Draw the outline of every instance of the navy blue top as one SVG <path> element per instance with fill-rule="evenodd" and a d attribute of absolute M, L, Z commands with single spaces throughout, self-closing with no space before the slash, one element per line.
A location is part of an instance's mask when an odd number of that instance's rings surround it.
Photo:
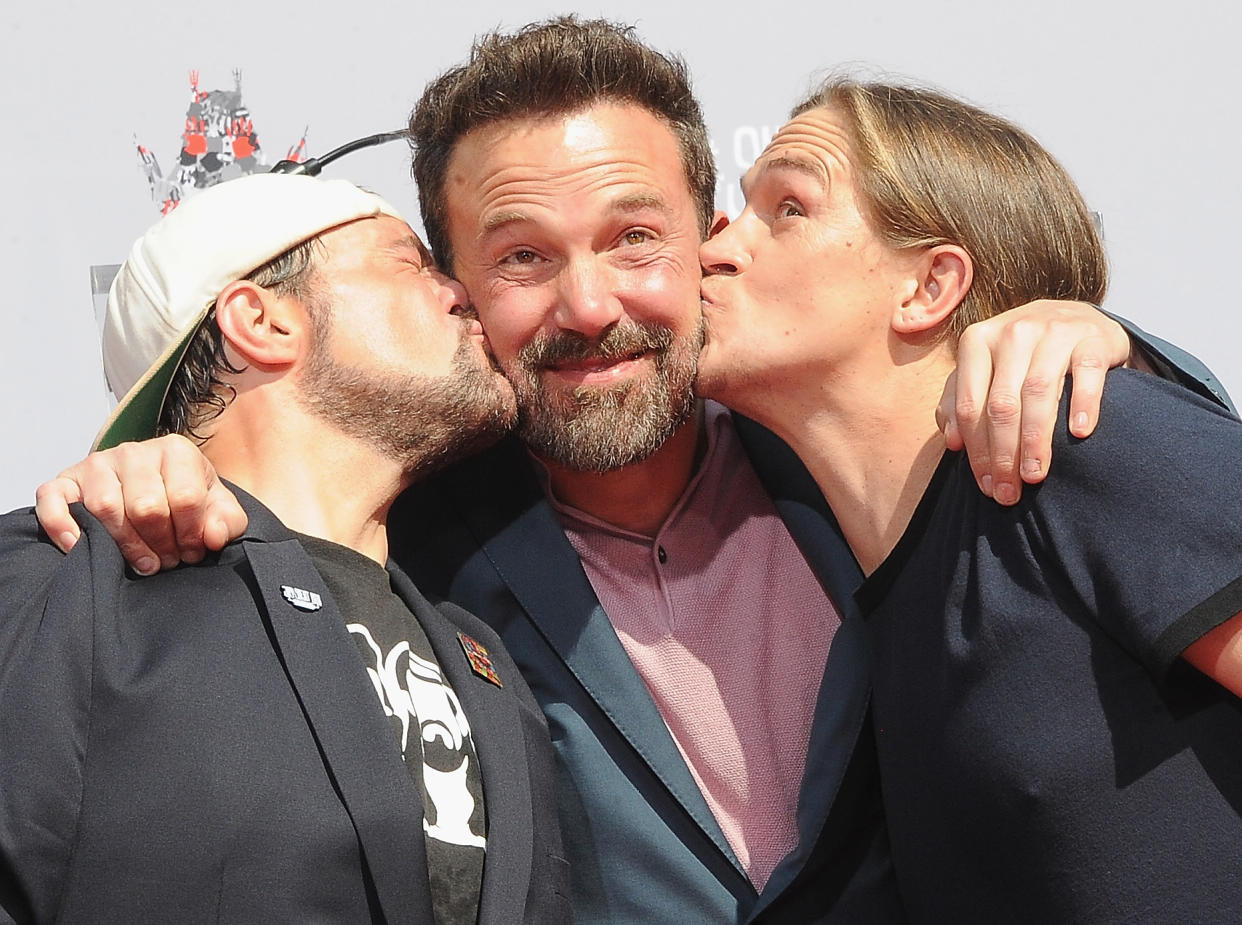
<path fill-rule="evenodd" d="M 1152 377 L 1122 370 L 1109 375 L 1098 433 L 1083 442 L 1066 436 L 1064 403 L 1050 478 L 1007 509 L 980 495 L 964 455 L 946 454 L 897 548 L 856 593 L 867 620 L 873 666 L 875 731 L 895 867 L 902 895 L 913 920 L 933 922 L 1238 922 L 1242 920 L 1242 716 L 1240 701 L 1178 659 L 1185 646 L 1242 609 L 1242 424 L 1211 403 Z"/>

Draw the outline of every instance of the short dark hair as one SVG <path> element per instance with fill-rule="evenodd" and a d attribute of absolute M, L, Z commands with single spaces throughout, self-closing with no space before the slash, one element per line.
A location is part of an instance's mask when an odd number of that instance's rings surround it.
<path fill-rule="evenodd" d="M 955 340 L 968 325 L 1039 298 L 1101 302 L 1107 285 L 1107 259 L 1093 219 L 1076 185 L 1061 165 L 1031 135 L 1009 121 L 937 91 L 907 84 L 859 81 L 846 76 L 832 76 L 792 111 L 794 118 L 814 109 L 827 109 L 845 121 L 855 168 L 854 187 L 871 226 L 892 246 L 899 248 L 956 244 L 969 252 L 975 269 L 970 289 L 949 322 L 948 330 Z"/>
<path fill-rule="evenodd" d="M 216 308 L 213 304 L 183 354 L 162 405 L 156 436 L 179 432 L 201 445 L 207 439 L 196 430 L 220 415 L 237 393 L 224 377 L 243 372 L 229 361 L 225 350 L 224 339 L 216 320 Z M 251 272 L 245 278 L 280 295 L 293 297 L 304 303 L 312 314 L 323 311 L 318 307 L 314 260 L 319 250 L 319 238 L 315 237 L 296 245 Z"/>
<path fill-rule="evenodd" d="M 428 85 L 410 117 L 409 132 L 413 155 L 412 169 L 428 241 L 439 263 L 452 272 L 453 256 L 447 232 L 446 172 L 454 147 L 470 130 L 508 120 L 546 117 L 577 112 L 599 102 L 635 103 L 668 125 L 677 138 L 689 188 L 697 204 L 703 235 L 708 231 L 714 211 L 716 172 L 702 111 L 692 91 L 686 65 L 680 58 L 663 54 L 638 41 L 632 27 L 601 20 L 580 20 L 571 14 L 528 25 L 513 33 L 490 32 L 475 40 L 468 63 L 445 72 Z"/>

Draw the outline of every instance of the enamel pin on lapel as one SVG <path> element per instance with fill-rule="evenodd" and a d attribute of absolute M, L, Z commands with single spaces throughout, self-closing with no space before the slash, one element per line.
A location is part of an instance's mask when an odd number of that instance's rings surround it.
<path fill-rule="evenodd" d="M 322 609 L 322 599 L 318 593 L 282 584 L 281 589 L 282 595 L 291 605 L 300 610 L 312 612 Z"/>
<path fill-rule="evenodd" d="M 503 687 L 501 680 L 495 670 L 486 648 L 474 639 L 464 633 L 458 632 L 457 636 L 469 663 L 474 673 L 499 687 Z"/>

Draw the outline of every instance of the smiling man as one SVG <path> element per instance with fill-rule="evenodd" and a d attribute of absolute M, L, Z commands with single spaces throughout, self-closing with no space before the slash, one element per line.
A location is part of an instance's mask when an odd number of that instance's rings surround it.
<path fill-rule="evenodd" d="M 250 522 L 245 534 L 205 562 L 137 580 L 100 524 L 86 518 L 84 539 L 66 559 L 45 539 L 29 511 L 0 519 L 0 583 L 5 617 L 0 648 L 0 920 L 28 922 L 259 921 L 493 923 L 568 921 L 567 888 L 551 789 L 552 757 L 541 712 L 492 631 L 455 605 L 431 605 L 388 560 L 387 513 L 395 497 L 417 477 L 495 440 L 513 424 L 513 393 L 485 355 L 480 324 L 464 316 L 465 291 L 440 273 L 409 226 L 387 203 L 344 182 L 264 174 L 221 184 L 182 205 L 138 240 L 110 292 L 104 356 L 110 380 L 124 398 L 99 440 L 102 446 L 171 430 L 191 436 L 238 493 Z"/>

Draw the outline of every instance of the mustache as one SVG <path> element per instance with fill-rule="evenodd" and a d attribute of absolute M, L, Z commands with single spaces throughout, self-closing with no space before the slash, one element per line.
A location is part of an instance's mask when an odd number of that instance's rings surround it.
<path fill-rule="evenodd" d="M 518 361 L 527 368 L 535 368 L 569 361 L 608 360 L 623 358 L 648 351 L 661 352 L 667 351 L 673 345 L 674 335 L 667 327 L 651 324 L 628 323 L 612 327 L 601 337 L 592 339 L 572 331 L 542 332 L 518 352 Z"/>

